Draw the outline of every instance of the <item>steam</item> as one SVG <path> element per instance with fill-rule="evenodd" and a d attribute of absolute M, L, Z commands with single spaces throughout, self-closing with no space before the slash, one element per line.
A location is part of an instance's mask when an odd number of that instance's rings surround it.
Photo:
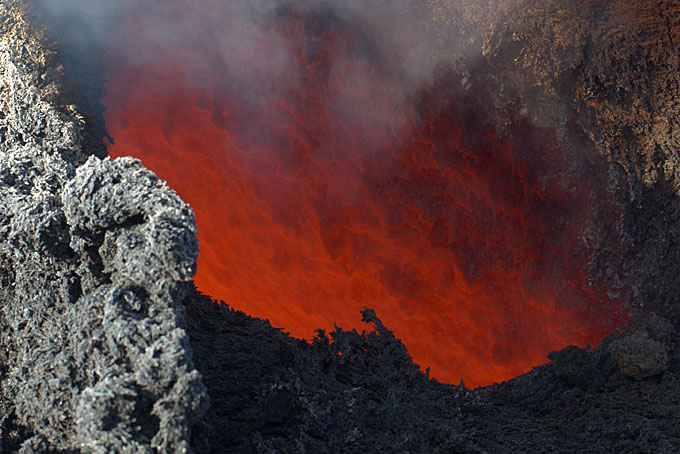
<path fill-rule="evenodd" d="M 147 0 L 140 1 L 126 0 L 114 2 L 102 0 L 34 0 L 52 25 L 66 55 L 67 66 L 96 103 L 103 93 L 97 87 L 98 56 L 103 55 L 106 62 L 129 68 L 159 67 L 177 59 L 177 48 L 182 50 L 182 64 L 165 68 L 192 86 L 210 92 L 229 92 L 237 95 L 253 114 L 271 106 L 282 90 L 296 90 L 302 88 L 299 62 L 294 61 L 289 47 L 290 41 L 282 38 L 282 30 L 275 26 L 278 16 L 289 14 L 313 14 L 321 20 L 353 28 L 361 38 L 359 51 L 370 55 L 390 77 L 388 82 L 361 68 L 351 71 L 332 62 L 328 76 L 351 86 L 358 99 L 389 98 L 393 109 L 389 112 L 373 110 L 370 102 L 358 106 L 329 93 L 328 108 L 345 120 L 349 127 L 365 124 L 380 125 L 395 130 L 402 119 L 397 113 L 413 88 L 427 84 L 436 65 L 443 59 L 454 60 L 458 51 L 463 49 L 455 24 L 442 22 L 437 30 L 432 29 L 433 6 L 411 1 L 396 2 L 357 0 L 328 2 L 320 0 L 203 0 L 200 5 L 201 15 L 191 15 L 191 8 L 175 9 L 178 2 Z M 306 39 L 324 39 L 312 30 Z M 203 14 L 210 10 L 209 21 Z M 149 90 L 163 90 L 160 85 Z"/>

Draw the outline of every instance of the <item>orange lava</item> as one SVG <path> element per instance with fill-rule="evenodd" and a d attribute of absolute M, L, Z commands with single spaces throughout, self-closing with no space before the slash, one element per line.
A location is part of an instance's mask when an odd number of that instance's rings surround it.
<path fill-rule="evenodd" d="M 197 4 L 175 0 L 132 17 L 120 39 L 154 57 L 131 62 L 112 54 L 107 61 L 106 127 L 116 142 L 108 148 L 112 156 L 134 155 L 168 182 L 196 211 L 201 249 L 195 282 L 201 291 L 251 315 L 266 318 L 293 335 L 310 339 L 317 328 L 361 328 L 359 310 L 368 305 L 403 340 L 414 360 L 439 380 L 478 386 L 510 378 L 546 361 L 547 353 L 569 344 L 596 344 L 624 320 L 615 303 L 585 282 L 582 269 L 589 252 L 578 241 L 580 218 L 593 215 L 597 192 L 570 174 L 552 134 L 522 123 L 503 139 L 497 137 L 480 88 L 464 89 L 454 75 L 444 71 L 428 84 L 395 98 L 400 85 L 391 74 L 390 65 L 366 50 L 353 25 L 305 13 L 276 13 L 266 34 L 235 22 L 224 26 L 249 38 L 243 48 L 220 41 L 219 28 L 195 28 L 166 48 L 153 48 L 144 32 L 161 20 L 186 21 L 185 10 L 209 23 L 214 11 L 197 9 Z M 268 58 L 251 66 L 241 51 Z"/>

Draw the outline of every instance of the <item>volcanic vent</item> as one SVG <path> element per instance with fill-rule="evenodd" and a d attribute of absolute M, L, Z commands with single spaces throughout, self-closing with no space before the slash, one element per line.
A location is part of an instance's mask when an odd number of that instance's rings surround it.
<path fill-rule="evenodd" d="M 0 412 L 1 449 L 25 452 L 189 452 L 672 452 L 679 445 L 678 320 L 676 154 L 677 72 L 678 12 L 672 4 L 622 0 L 606 5 L 584 0 L 572 8 L 546 1 L 381 3 L 251 2 L 121 2 L 113 5 L 65 0 L 40 5 L 62 50 L 58 55 L 33 23 L 32 9 L 17 0 L 2 4 L 2 136 L 0 262 L 2 342 Z M 192 211 L 161 181 L 133 159 L 104 160 L 95 134 L 107 135 L 110 155 L 137 155 L 171 184 L 195 208 L 202 250 L 195 281 L 199 289 L 301 337 L 313 340 L 295 340 L 264 322 L 214 302 L 191 286 L 197 249 Z M 526 371 L 568 343 L 596 345 L 619 326 L 597 349 L 570 346 L 549 356 L 551 361 L 514 380 L 474 391 L 430 380 L 410 357 L 442 381 L 488 384 Z M 327 328 L 334 322 L 351 329 L 361 318 L 375 327 L 370 333 Z"/>
<path fill-rule="evenodd" d="M 360 308 L 371 306 L 406 345 L 414 359 L 440 380 L 480 385 L 511 378 L 544 361 L 548 352 L 570 344 L 595 344 L 625 320 L 620 293 L 604 280 L 592 280 L 588 268 L 604 234 L 599 224 L 614 225 L 620 215 L 607 188 L 605 167 L 593 149 L 566 150 L 550 128 L 538 126 L 519 112 L 497 112 L 483 81 L 471 76 L 462 81 L 449 62 L 416 56 L 417 62 L 406 61 L 407 44 L 381 36 L 388 27 L 409 27 L 407 12 L 382 9 L 380 18 L 349 7 L 277 5 L 172 2 L 130 9 L 112 39 L 116 46 L 106 54 L 105 114 L 112 156 L 135 155 L 167 181 L 196 210 L 201 250 L 195 282 L 202 291 L 252 315 L 267 318 L 296 337 L 311 338 L 316 328 L 357 327 Z M 424 34 L 409 45 L 425 49 L 435 38 Z M 568 124 L 565 135 L 584 135 L 576 124 Z M 423 66 L 416 73 L 408 64 Z"/>

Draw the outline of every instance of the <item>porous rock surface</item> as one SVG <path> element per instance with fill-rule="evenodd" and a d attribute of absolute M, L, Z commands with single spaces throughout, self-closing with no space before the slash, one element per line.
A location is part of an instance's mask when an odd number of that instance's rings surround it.
<path fill-rule="evenodd" d="M 491 94 L 499 131 L 510 121 L 526 120 L 539 127 L 553 130 L 573 171 L 586 183 L 594 178 L 588 170 L 601 160 L 607 167 L 595 169 L 595 175 L 606 183 L 619 210 L 618 219 L 603 217 L 584 229 L 584 240 L 595 251 L 587 268 L 591 279 L 607 281 L 613 296 L 627 298 L 632 309 L 650 310 L 668 319 L 677 327 L 680 323 L 680 281 L 677 277 L 680 264 L 680 154 L 680 3 L 673 0 L 569 0 L 426 0 L 433 27 L 445 46 L 464 48 L 452 57 L 462 72 L 476 75 Z"/>
<path fill-rule="evenodd" d="M 672 0 L 616 0 L 604 2 L 593 0 L 560 1 L 520 0 L 500 0 L 507 6 L 486 24 L 482 45 L 484 60 L 492 67 L 485 81 L 494 88 L 499 105 L 511 102 L 535 122 L 555 128 L 563 143 L 575 142 L 577 154 L 591 147 L 607 162 L 608 183 L 623 212 L 614 232 L 603 232 L 597 242 L 599 250 L 589 268 L 592 279 L 604 279 L 627 293 L 631 307 L 654 312 L 680 327 L 680 280 L 678 274 L 680 263 L 680 143 L 680 4 Z M 564 133 L 576 124 L 585 133 L 582 141 L 573 141 L 573 134 Z M 621 241 L 611 241 L 611 236 L 619 236 Z"/>
<path fill-rule="evenodd" d="M 181 302 L 187 283 L 193 274 L 198 250 L 193 213 L 163 182 L 133 159 L 103 160 L 103 146 L 92 135 L 91 123 L 72 102 L 53 43 L 30 24 L 26 6 L 19 1 L 0 2 L 0 232 L 0 452 L 61 452 L 126 453 L 187 452 L 191 426 L 206 407 L 206 393 L 191 360 Z"/>
<path fill-rule="evenodd" d="M 194 358 L 210 394 L 211 406 L 196 436 L 196 451 L 218 453 L 360 453 L 364 452 L 433 453 L 680 453 L 680 372 L 676 333 L 667 331 L 662 336 L 656 335 L 669 325 L 656 315 L 647 325 L 630 328 L 635 332 L 641 329 L 651 338 L 668 348 L 673 360 L 658 374 L 637 379 L 621 371 L 607 346 L 629 335 L 625 332 L 613 336 L 596 350 L 571 346 L 550 355 L 551 362 L 507 382 L 471 391 L 461 386 L 445 385 L 429 379 L 414 366 L 400 342 L 368 311 L 363 318 L 375 325 L 375 331 L 367 333 L 337 329 L 329 336 L 322 332 L 311 344 L 293 339 L 263 321 L 230 309 L 194 292 L 186 300 L 189 331 Z"/>

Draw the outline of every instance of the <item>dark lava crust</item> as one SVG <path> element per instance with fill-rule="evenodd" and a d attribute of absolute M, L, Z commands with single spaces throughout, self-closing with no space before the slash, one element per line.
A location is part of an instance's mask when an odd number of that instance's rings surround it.
<path fill-rule="evenodd" d="M 588 269 L 592 280 L 604 279 L 627 296 L 633 319 L 594 351 L 571 346 L 550 355 L 550 362 L 510 381 L 477 390 L 437 383 L 418 370 L 401 344 L 370 309 L 363 313 L 372 331 L 319 333 L 312 344 L 293 339 L 264 321 L 245 316 L 198 293 L 191 283 L 197 251 L 193 213 L 164 183 L 134 159 L 110 161 L 102 157 L 100 108 L 79 95 L 77 77 L 67 77 L 56 47 L 23 0 L 5 0 L 0 3 L 0 357 L 0 452 L 117 453 L 213 452 L 218 453 L 452 452 L 469 453 L 680 453 L 680 248 L 679 243 L 680 139 L 680 4 L 674 1 L 512 0 L 419 2 L 429 33 L 439 34 L 445 50 L 449 38 L 468 43 L 449 59 L 454 70 L 487 86 L 501 128 L 516 115 L 555 132 L 566 153 L 589 149 L 605 162 L 604 179 L 622 210 L 613 230 L 591 225 L 590 233 L 597 250 Z"/>

